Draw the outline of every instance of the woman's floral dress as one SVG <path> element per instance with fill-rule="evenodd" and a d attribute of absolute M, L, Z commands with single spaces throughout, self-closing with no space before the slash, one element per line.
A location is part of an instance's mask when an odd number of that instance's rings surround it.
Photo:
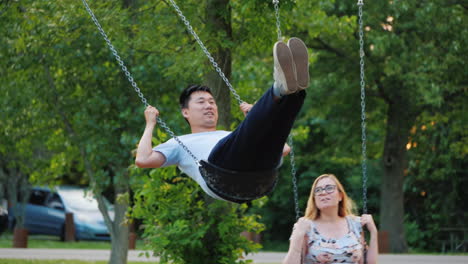
<path fill-rule="evenodd" d="M 346 263 L 358 263 L 362 256 L 363 251 L 363 247 L 361 243 L 361 237 L 362 227 L 360 221 L 360 217 L 350 216 L 345 216 L 348 226 L 348 233 L 342 237 L 337 239 L 330 239 L 322 236 L 318 231 L 314 222 L 311 220 L 311 227 L 307 234 L 308 238 L 304 261 L 304 264 L 317 264 Z"/>

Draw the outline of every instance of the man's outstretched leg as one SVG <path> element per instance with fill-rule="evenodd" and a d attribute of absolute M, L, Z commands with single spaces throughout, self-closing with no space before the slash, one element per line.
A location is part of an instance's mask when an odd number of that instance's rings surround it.
<path fill-rule="evenodd" d="M 279 165 L 283 148 L 298 113 L 302 106 L 305 96 L 305 89 L 308 85 L 308 58 L 307 49 L 301 40 L 293 38 L 287 44 L 280 42 L 276 43 L 273 51 L 275 64 L 274 69 L 275 84 L 261 98 L 254 106 L 245 119 L 236 130 L 219 142 L 212 151 L 209 157 L 210 162 L 222 168 L 240 171 L 253 171 L 273 169 Z"/>

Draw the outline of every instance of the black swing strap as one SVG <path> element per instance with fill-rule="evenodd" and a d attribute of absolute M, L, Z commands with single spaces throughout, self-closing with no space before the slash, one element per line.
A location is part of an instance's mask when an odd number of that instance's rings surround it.
<path fill-rule="evenodd" d="M 246 172 L 229 170 L 217 166 L 202 159 L 201 164 L 203 165 L 199 167 L 200 172 L 210 190 L 223 199 L 236 203 L 245 203 L 262 197 L 270 193 L 276 185 L 278 176 L 278 170 L 274 169 L 259 171 Z"/>

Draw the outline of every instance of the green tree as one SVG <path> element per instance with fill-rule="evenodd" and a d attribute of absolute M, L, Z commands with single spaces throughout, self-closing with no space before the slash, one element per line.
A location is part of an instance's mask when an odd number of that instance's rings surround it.
<path fill-rule="evenodd" d="M 447 2 L 427 1 L 417 2 L 391 1 L 377 2 L 365 2 L 364 9 L 367 95 L 368 153 L 370 160 L 380 160 L 382 176 L 370 174 L 371 178 L 377 178 L 381 181 L 380 218 L 380 230 L 389 232 L 391 251 L 396 252 L 406 252 L 407 246 L 404 230 L 404 195 L 405 171 L 408 167 L 407 146 L 411 130 L 420 115 L 429 109 L 444 105 L 449 97 L 463 93 L 466 80 L 466 63 L 461 59 L 466 52 L 466 30 L 463 26 L 466 16 L 466 5 L 456 1 Z M 302 181 L 308 181 L 310 185 L 313 176 L 326 171 L 330 171 L 347 178 L 349 183 L 357 183 L 360 152 L 359 66 L 357 28 L 357 7 L 355 2 L 338 1 L 316 1 L 298 2 L 292 14 L 294 28 L 289 33 L 303 38 L 312 50 L 311 74 L 313 79 L 305 112 L 300 122 L 310 127 L 310 134 L 305 146 L 308 153 L 312 152 L 300 168 Z M 435 25 L 426 22 L 428 18 L 435 18 Z"/>
<path fill-rule="evenodd" d="M 39 168 L 45 167 L 50 154 L 42 143 L 47 139 L 48 134 L 52 131 L 50 127 L 54 122 L 48 119 L 48 114 L 39 110 L 45 106 L 44 102 L 37 100 L 34 93 L 40 85 L 36 82 L 31 84 L 29 77 L 22 69 L 34 63 L 35 58 L 27 55 L 26 47 L 29 43 L 20 37 L 21 29 L 16 23 L 10 27 L 2 26 L 0 32 L 3 36 L 0 40 L 0 69 L 1 93 L 0 100 L 2 107 L 0 114 L 0 182 L 5 188 L 8 199 L 14 211 L 15 217 L 15 227 L 23 228 L 23 218 L 24 214 L 23 207 L 29 196 L 29 180 Z M 12 17 L 19 17 L 24 14 L 24 9 L 6 5 L 0 14 L 0 25 L 7 25 L 12 21 Z M 39 67 L 33 71 L 41 74 L 43 69 Z"/>
<path fill-rule="evenodd" d="M 369 19 L 369 59 L 372 66 L 377 72 L 373 74 L 371 83 L 387 106 L 386 113 L 387 118 L 386 135 L 383 156 L 384 175 L 382 179 L 381 208 L 381 229 L 389 231 L 391 249 L 395 252 L 401 252 L 406 251 L 406 245 L 403 234 L 404 206 L 403 186 L 405 171 L 408 167 L 407 147 L 410 131 L 418 117 L 428 108 L 441 105 L 448 101 L 448 98 L 463 91 L 463 84 L 465 63 L 461 58 L 462 54 L 466 53 L 466 45 L 461 44 L 466 40 L 468 31 L 461 25 L 466 18 L 466 12 L 460 3 L 442 3 L 435 1 L 427 1 L 419 3 L 389 2 L 388 4 L 371 6 L 370 10 L 371 14 L 381 14 Z M 439 18 L 436 28 L 425 22 L 427 17 Z"/>
<path fill-rule="evenodd" d="M 83 12 L 76 12 L 76 8 L 82 8 L 81 3 L 67 1 L 53 2 L 12 2 L 2 17 L 2 24 L 12 25 L 8 29 L 6 36 L 5 56 L 6 60 L 5 75 L 10 85 L 8 91 L 13 91 L 20 83 L 31 101 L 36 102 L 32 118 L 37 118 L 25 132 L 39 130 L 45 125 L 47 129 L 42 138 L 35 138 L 35 134 L 28 134 L 25 140 L 36 141 L 46 150 L 48 155 L 37 153 L 31 156 L 35 158 L 42 157 L 47 159 L 46 166 L 35 167 L 30 179 L 35 183 L 60 183 L 63 175 L 75 170 L 86 176 L 95 194 L 112 238 L 112 251 L 110 263 L 126 263 L 128 243 L 128 228 L 125 224 L 125 215 L 128 209 L 128 200 L 129 182 L 127 168 L 132 159 L 127 128 L 134 125 L 131 110 L 137 103 L 128 102 L 126 87 L 122 86 L 123 80 L 118 77 L 118 72 L 110 67 L 108 53 L 95 52 L 102 43 L 95 37 L 75 25 L 82 24 L 89 21 Z M 101 193 L 110 186 L 115 194 L 114 205 L 114 216 L 109 215 Z M 18 100 L 22 97 L 9 92 L 7 99 Z M 100 8 L 109 10 L 112 3 L 102 3 Z M 90 60 L 91 55 L 103 59 L 100 63 Z M 28 113 L 31 106 L 23 106 L 18 110 Z M 16 161 L 26 167 L 31 164 L 24 160 Z M 21 119 L 11 119 L 21 123 Z M 114 8 L 115 13 L 121 8 Z"/>
<path fill-rule="evenodd" d="M 467 167 L 466 158 L 468 152 L 467 145 L 468 136 L 466 111 L 467 99 L 467 90 L 459 94 L 448 98 L 443 106 L 433 108 L 420 115 L 411 131 L 410 141 L 407 146 L 410 162 L 406 174 L 407 180 L 405 184 L 406 218 L 407 224 L 405 225 L 410 248 L 421 251 L 458 250 L 450 247 L 449 241 L 459 244 L 464 239 L 462 231 L 466 226 L 468 216 L 466 213 L 468 209 L 464 202 L 464 187 L 468 183 L 464 173 Z"/>
<path fill-rule="evenodd" d="M 89 184 L 97 198 L 112 238 L 112 251 L 110 263 L 124 263 L 126 259 L 128 227 L 124 224 L 129 201 L 128 189 L 129 185 L 128 164 L 134 163 L 130 151 L 135 145 L 139 136 L 135 128 L 140 126 L 143 120 L 141 104 L 122 74 L 81 4 L 71 1 L 52 3 L 31 1 L 11 4 L 4 23 L 13 25 L 5 49 L 12 52 L 7 55 L 7 63 L 12 64 L 21 57 L 26 61 L 19 68 L 7 67 L 5 76 L 11 77 L 15 69 L 24 79 L 24 83 L 31 91 L 35 100 L 44 103 L 36 110 L 52 120 L 47 139 L 42 142 L 50 153 L 46 169 L 42 168 L 32 179 L 36 183 L 62 183 L 64 176 L 81 173 L 85 178 L 78 181 L 82 184 Z M 151 94 L 147 101 L 155 104 L 170 127 L 175 127 L 178 134 L 186 130 L 175 100 L 181 88 L 192 82 L 200 82 L 210 68 L 205 59 L 193 43 L 191 36 L 186 35 L 184 25 L 174 29 L 173 24 L 179 23 L 177 16 L 170 12 L 167 2 L 107 1 L 93 3 L 92 8 L 135 78 L 142 87 L 153 87 L 151 93 L 147 93 L 148 89 L 141 88 L 145 94 Z M 247 230 L 244 225 L 234 228 L 237 219 L 243 219 L 244 206 L 239 209 L 214 201 L 211 216 L 222 208 L 235 218 L 219 218 L 217 223 L 231 221 L 225 225 L 232 231 L 226 232 L 239 237 L 240 229 Z M 195 29 L 204 28 L 204 23 L 197 23 L 200 17 L 194 15 L 204 6 L 195 1 L 183 5 L 186 16 L 195 18 Z M 109 189 L 114 195 L 115 213 L 114 220 L 108 214 L 101 194 Z M 248 249 L 255 247 L 237 237 L 232 242 Z M 220 245 L 225 253 L 231 245 L 224 240 Z M 240 256 L 237 248 L 233 256 Z M 209 35 L 210 31 L 204 31 L 203 35 Z M 28 56 L 20 57 L 28 50 Z M 218 232 L 213 232 L 219 240 Z M 155 13 L 160 20 L 155 20 Z"/>

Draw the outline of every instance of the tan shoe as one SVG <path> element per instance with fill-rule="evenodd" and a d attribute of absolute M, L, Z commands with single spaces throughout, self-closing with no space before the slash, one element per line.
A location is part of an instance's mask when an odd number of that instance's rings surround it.
<path fill-rule="evenodd" d="M 309 86 L 309 70 L 308 51 L 306 46 L 303 41 L 298 38 L 292 37 L 294 38 L 289 39 L 288 44 L 287 44 L 292 54 L 295 66 L 296 71 L 297 85 L 299 90 L 303 90 Z"/>
<path fill-rule="evenodd" d="M 297 91 L 297 85 L 295 69 L 295 65 L 293 60 L 293 56 L 290 50 L 286 44 L 280 41 L 275 43 L 273 50 L 274 62 L 274 77 L 275 83 L 274 87 L 279 90 L 278 91 L 280 95 L 285 95 L 293 93 Z"/>

